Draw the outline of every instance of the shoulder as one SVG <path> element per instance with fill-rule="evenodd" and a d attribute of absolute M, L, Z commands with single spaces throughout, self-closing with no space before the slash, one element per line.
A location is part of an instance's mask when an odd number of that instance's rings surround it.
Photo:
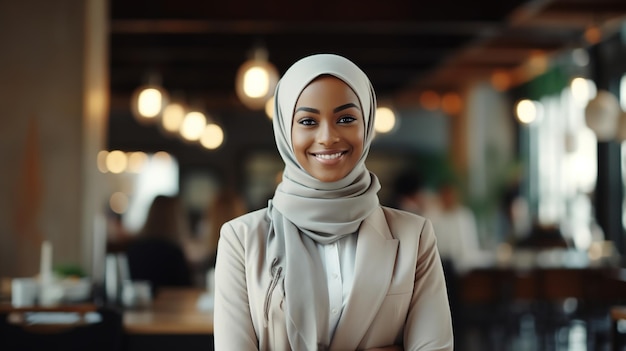
<path fill-rule="evenodd" d="M 390 227 L 399 226 L 403 226 L 407 225 L 421 228 L 430 222 L 427 218 L 424 217 L 411 212 L 384 206 L 381 206 L 382 210 L 384 214 L 388 224 Z"/>
<path fill-rule="evenodd" d="M 235 226 L 240 225 L 244 225 L 256 223 L 267 222 L 267 208 L 261 208 L 263 209 L 256 210 L 245 214 L 235 218 L 225 223 Z"/>
<path fill-rule="evenodd" d="M 225 223 L 222 227 L 220 235 L 235 235 L 242 241 L 248 241 L 252 237 L 266 234 L 269 227 L 269 222 L 267 214 L 267 208 L 263 208 L 243 215 L 229 221 Z"/>
<path fill-rule="evenodd" d="M 393 237 L 411 246 L 415 245 L 417 242 L 426 241 L 430 241 L 434 236 L 434 230 L 430 219 L 414 213 L 402 210 L 382 206 L 382 210 L 390 232 Z"/>

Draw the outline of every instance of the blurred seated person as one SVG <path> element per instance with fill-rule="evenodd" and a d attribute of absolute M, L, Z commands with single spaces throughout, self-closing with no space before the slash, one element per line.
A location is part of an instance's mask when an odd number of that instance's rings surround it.
<path fill-rule="evenodd" d="M 153 292 L 157 292 L 162 286 L 192 286 L 191 270 L 185 255 L 182 244 L 184 239 L 189 233 L 188 219 L 185 214 L 181 201 L 178 197 L 159 195 L 154 198 L 143 227 L 128 245 L 126 252 L 130 274 L 132 280 L 145 280 L 150 281 Z"/>
<path fill-rule="evenodd" d="M 211 269 L 215 266 L 215 262 L 220 231 L 221 226 L 226 222 L 247 213 L 248 210 L 245 202 L 238 192 L 231 187 L 225 187 L 218 192 L 208 205 L 205 213 L 199 225 L 198 234 L 195 238 L 191 238 L 185 242 L 185 249 L 188 259 L 192 266 L 194 271 L 202 277 L 207 269 Z"/>
<path fill-rule="evenodd" d="M 471 261 L 480 254 L 478 234 L 474 214 L 460 202 L 455 183 L 450 179 L 445 179 L 440 186 L 435 189 L 426 186 L 420 173 L 415 171 L 407 171 L 397 177 L 395 183 L 395 206 L 400 209 L 421 215 L 431 221 L 437 241 L 436 243 L 445 276 L 448 298 L 452 315 L 453 326 L 456 338 L 464 334 L 461 330 L 465 327 L 465 323 L 461 306 L 459 276 L 472 267 Z M 455 344 L 461 344 L 459 339 L 455 339 Z"/>
<path fill-rule="evenodd" d="M 456 184 L 453 179 L 444 179 L 438 188 L 438 201 L 435 206 L 430 206 L 426 215 L 432 222 L 437 239 L 437 246 L 441 257 L 443 261 L 448 261 L 456 272 L 461 274 L 473 267 L 473 262 L 480 258 L 480 246 L 476 221 L 474 214 L 471 210 L 461 202 Z"/>
<path fill-rule="evenodd" d="M 521 193 L 521 180 L 519 175 L 516 175 L 507 185 L 503 193 L 501 208 L 503 211 L 504 227 L 502 228 L 503 240 L 509 244 L 514 245 L 520 240 L 529 235 L 532 225 L 529 206 L 527 199 Z"/>
<path fill-rule="evenodd" d="M 427 215 L 431 207 L 436 206 L 437 201 L 436 194 L 426 186 L 421 173 L 415 170 L 407 170 L 398 175 L 394 182 L 394 191 L 392 207 L 424 216 Z"/>

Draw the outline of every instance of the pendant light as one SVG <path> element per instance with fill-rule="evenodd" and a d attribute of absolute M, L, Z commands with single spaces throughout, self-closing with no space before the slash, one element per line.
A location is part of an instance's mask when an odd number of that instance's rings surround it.
<path fill-rule="evenodd" d="M 278 81 L 278 72 L 274 65 L 268 61 L 268 54 L 266 49 L 262 47 L 257 47 L 253 52 L 252 58 L 244 62 L 238 70 L 235 83 L 237 96 L 244 105 L 250 109 L 255 110 L 262 110 L 267 102 L 273 95 L 275 87 Z"/>
<path fill-rule="evenodd" d="M 155 73 L 151 73 L 147 79 L 147 83 L 138 87 L 134 92 L 131 98 L 131 110 L 137 121 L 143 124 L 155 123 L 159 119 L 164 108 L 168 103 L 169 97 L 167 92 L 161 85 L 161 77 Z"/>
<path fill-rule="evenodd" d="M 396 129 L 397 124 L 397 120 L 395 111 L 390 104 L 382 104 L 376 108 L 375 126 L 374 126 L 376 133 L 386 134 L 391 132 Z"/>
<path fill-rule="evenodd" d="M 593 130 L 596 136 L 599 141 L 608 141 L 613 139 L 616 135 L 621 110 L 617 98 L 611 92 L 604 90 L 599 90 L 596 97 L 589 101 L 585 109 L 585 121 L 588 127 Z"/>

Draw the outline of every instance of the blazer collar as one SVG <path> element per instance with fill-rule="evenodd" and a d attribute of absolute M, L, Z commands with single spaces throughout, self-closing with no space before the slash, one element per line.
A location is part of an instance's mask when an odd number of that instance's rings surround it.
<path fill-rule="evenodd" d="M 354 282 L 348 302 L 343 311 L 330 346 L 330 350 L 356 350 L 359 344 L 377 313 L 387 293 L 392 279 L 398 246 L 398 240 L 392 237 L 383 211 L 380 207 L 364 220 L 359 230 L 356 250 Z"/>

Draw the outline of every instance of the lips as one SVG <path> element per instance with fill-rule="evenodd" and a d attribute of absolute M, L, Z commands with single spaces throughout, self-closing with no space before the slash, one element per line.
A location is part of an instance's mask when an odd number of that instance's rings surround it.
<path fill-rule="evenodd" d="M 315 158 L 321 162 L 328 163 L 326 162 L 331 162 L 340 159 L 345 153 L 346 155 L 346 151 L 332 151 L 334 152 L 313 153 L 311 153 Z"/>

